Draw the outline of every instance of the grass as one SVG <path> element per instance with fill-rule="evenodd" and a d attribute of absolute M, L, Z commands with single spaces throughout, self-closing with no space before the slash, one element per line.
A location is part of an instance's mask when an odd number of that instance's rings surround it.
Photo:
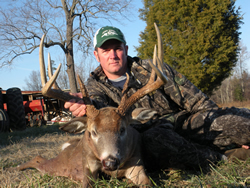
<path fill-rule="evenodd" d="M 59 187 L 57 188 L 66 187 L 81 187 L 81 183 L 69 179 L 64 177 L 57 177 L 46 175 L 42 176 L 36 169 L 28 169 L 24 171 L 18 171 L 10 172 L 6 170 L 10 167 L 14 167 L 31 159 L 37 155 L 41 155 L 46 158 L 54 158 L 60 151 L 60 147 L 64 142 L 77 137 L 81 137 L 81 135 L 72 135 L 64 133 L 58 129 L 59 125 L 54 125 L 50 126 L 47 126 L 27 128 L 25 131 L 19 132 L 18 131 L 9 133 L 0 133 L 0 187 L 35 187 L 33 188 L 42 187 Z M 250 159 L 246 161 L 230 162 L 221 163 L 217 166 L 211 166 L 211 172 L 205 174 L 201 172 L 193 172 L 183 171 L 176 169 L 167 169 L 148 174 L 154 183 L 154 187 L 215 187 L 250 187 Z M 101 178 L 95 181 L 93 187 L 108 187 L 113 188 L 132 187 L 132 184 L 127 183 L 126 179 L 109 178 L 111 179 Z"/>
<path fill-rule="evenodd" d="M 235 107 L 242 108 L 246 108 L 250 109 L 250 100 L 246 100 L 241 102 L 239 101 L 237 101 L 229 103 L 221 104 L 217 104 L 221 107 Z"/>

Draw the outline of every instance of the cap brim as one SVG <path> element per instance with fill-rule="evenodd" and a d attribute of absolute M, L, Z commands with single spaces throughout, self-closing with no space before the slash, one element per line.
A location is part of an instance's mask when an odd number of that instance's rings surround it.
<path fill-rule="evenodd" d="M 98 48 L 102 46 L 106 41 L 114 39 L 119 41 L 125 44 L 127 43 L 125 41 L 120 39 L 121 38 L 115 37 L 111 37 L 113 38 L 107 38 L 101 41 L 101 43 L 100 41 L 98 45 L 97 43 L 95 47 L 99 47 Z"/>

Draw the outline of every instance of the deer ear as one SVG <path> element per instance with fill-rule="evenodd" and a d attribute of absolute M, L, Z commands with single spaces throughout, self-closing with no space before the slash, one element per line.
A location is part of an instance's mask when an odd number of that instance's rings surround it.
<path fill-rule="evenodd" d="M 134 124 L 136 124 L 145 123 L 155 116 L 157 113 L 158 112 L 150 109 L 142 108 L 137 108 L 133 110 L 131 116 L 131 122 L 129 123 Z"/>
<path fill-rule="evenodd" d="M 87 127 L 87 117 L 85 116 L 83 117 L 79 117 L 75 118 L 72 120 L 68 122 L 59 128 L 60 129 L 66 132 L 73 133 L 81 133 L 85 131 Z"/>

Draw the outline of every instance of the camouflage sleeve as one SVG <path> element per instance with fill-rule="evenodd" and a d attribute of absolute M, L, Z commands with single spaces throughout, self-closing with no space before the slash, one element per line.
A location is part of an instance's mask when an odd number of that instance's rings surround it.
<path fill-rule="evenodd" d="M 169 79 L 168 84 L 167 82 L 164 86 L 164 93 L 170 97 L 179 107 L 179 108 L 187 111 L 191 113 L 195 113 L 199 111 L 206 110 L 204 109 L 218 108 L 218 106 L 211 100 L 200 90 L 194 85 L 183 75 L 179 73 L 168 65 L 166 63 L 164 71 L 167 76 Z M 142 60 L 142 66 L 147 69 L 151 69 L 149 66 L 148 60 Z"/>
<path fill-rule="evenodd" d="M 97 109 L 101 109 L 100 108 L 108 106 L 108 101 L 107 97 L 103 91 L 102 91 L 100 87 L 98 87 L 97 83 L 94 79 L 90 78 L 89 78 L 87 82 L 87 85 L 86 86 L 90 97 L 93 103 Z"/>
<path fill-rule="evenodd" d="M 179 73 L 168 65 L 166 64 L 165 68 L 169 81 L 166 85 L 165 83 L 164 89 L 165 93 L 170 96 L 170 98 L 174 101 L 182 108 L 188 111 L 189 112 L 194 113 L 207 109 L 216 108 L 218 107 L 213 101 L 209 99 L 207 95 L 206 95 L 194 85 L 183 75 Z"/>

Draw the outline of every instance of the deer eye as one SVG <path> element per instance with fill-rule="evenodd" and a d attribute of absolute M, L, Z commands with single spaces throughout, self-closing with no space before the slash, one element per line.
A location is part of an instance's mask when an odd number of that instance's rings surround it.
<path fill-rule="evenodd" d="M 123 126 L 120 130 L 120 135 L 124 135 L 125 131 L 125 128 Z"/>
<path fill-rule="evenodd" d="M 97 133 L 93 130 L 92 129 L 91 134 L 92 136 L 96 137 L 97 135 Z"/>

